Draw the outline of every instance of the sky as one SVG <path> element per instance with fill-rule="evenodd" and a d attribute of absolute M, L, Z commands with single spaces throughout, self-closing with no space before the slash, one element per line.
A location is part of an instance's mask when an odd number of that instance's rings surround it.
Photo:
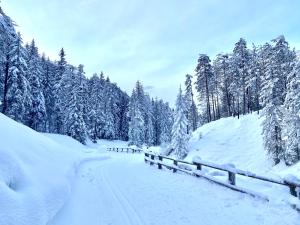
<path fill-rule="evenodd" d="M 254 44 L 262 44 L 283 34 L 289 42 L 291 46 L 300 49 L 300 1 L 295 0 L 176 0 L 50 0 L 2 0 L 0 4 L 4 11 L 16 22 L 25 42 L 29 42 L 34 38 L 41 53 L 45 52 L 53 61 L 57 59 L 60 48 L 64 47 L 67 57 L 67 61 L 73 65 L 84 64 L 87 77 L 102 71 L 130 95 L 136 80 L 141 80 L 145 88 L 152 96 L 162 98 L 173 105 L 180 85 L 184 83 L 186 73 L 193 75 L 199 53 L 207 54 L 213 59 L 217 53 L 232 51 L 235 43 L 242 37 L 246 39 L 249 47 Z"/>

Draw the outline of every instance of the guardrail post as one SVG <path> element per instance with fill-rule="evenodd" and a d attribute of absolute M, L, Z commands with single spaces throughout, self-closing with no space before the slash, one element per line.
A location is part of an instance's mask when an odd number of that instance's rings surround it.
<path fill-rule="evenodd" d="M 143 154 L 145 155 L 144 158 L 145 163 L 147 163 L 148 159 L 147 161 L 147 157 L 149 157 L 149 154 L 147 153 Z"/>
<path fill-rule="evenodd" d="M 289 184 L 290 194 L 296 197 L 297 197 L 297 195 L 296 186 Z"/>
<path fill-rule="evenodd" d="M 154 155 L 151 155 L 151 160 L 154 160 Z M 153 165 L 155 163 L 152 161 L 150 161 L 150 165 Z"/>
<path fill-rule="evenodd" d="M 228 178 L 229 182 L 231 185 L 235 185 L 236 183 L 236 174 L 232 172 L 228 171 Z"/>
<path fill-rule="evenodd" d="M 202 165 L 201 164 L 197 164 L 197 168 L 195 169 L 199 170 L 202 170 Z"/>
<path fill-rule="evenodd" d="M 178 169 L 174 168 L 177 167 L 178 163 L 175 159 L 173 162 L 174 166 L 176 166 L 173 168 L 173 172 L 174 174 L 177 170 Z"/>
<path fill-rule="evenodd" d="M 163 159 L 162 156 L 158 156 L 159 161 L 158 162 L 158 169 L 162 169 L 162 164 L 159 162 L 162 162 Z"/>
<path fill-rule="evenodd" d="M 202 170 L 202 165 L 198 163 L 193 162 L 194 165 L 196 165 L 196 169 L 197 171 L 200 170 L 198 171 Z M 196 177 L 199 177 L 199 175 L 195 174 Z"/>

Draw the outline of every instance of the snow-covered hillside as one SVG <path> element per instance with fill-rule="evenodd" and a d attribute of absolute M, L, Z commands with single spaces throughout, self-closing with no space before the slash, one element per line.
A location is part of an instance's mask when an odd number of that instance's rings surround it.
<path fill-rule="evenodd" d="M 238 169 L 248 170 L 256 173 L 265 174 L 277 174 L 283 176 L 290 173 L 294 174 L 296 176 L 300 174 L 300 163 L 297 164 L 291 167 L 287 167 L 282 163 L 276 166 L 273 166 L 273 162 L 268 157 L 263 147 L 262 132 L 261 123 L 263 118 L 260 118 L 256 113 L 244 116 L 239 119 L 231 117 L 222 119 L 206 124 L 195 131 L 190 139 L 189 146 L 190 151 L 186 159 L 191 160 L 196 156 L 200 157 L 204 160 L 222 164 L 233 163 Z"/>
<path fill-rule="evenodd" d="M 77 142 L 77 147 L 75 151 L 68 142 L 66 136 L 58 142 L 42 134 L 36 132 L 27 127 L 12 120 L 0 113 L 0 211 L 0 225 L 20 225 L 24 224 L 39 225 L 46 224 L 49 219 L 53 217 L 62 206 L 67 199 L 70 193 L 72 179 L 74 175 L 76 164 L 81 157 L 81 150 L 86 148 Z M 76 143 L 72 138 L 73 144 Z"/>

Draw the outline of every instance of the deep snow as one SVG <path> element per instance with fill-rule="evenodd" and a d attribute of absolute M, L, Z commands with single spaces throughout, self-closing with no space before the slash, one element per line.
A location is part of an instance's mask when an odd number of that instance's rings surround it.
<path fill-rule="evenodd" d="M 39 225 L 46 224 L 57 212 L 64 204 L 71 192 L 71 183 L 74 176 L 75 164 L 80 158 L 80 152 L 83 148 L 82 144 L 79 149 L 73 149 L 66 145 L 56 142 L 44 135 L 36 132 L 27 127 L 12 120 L 0 113 L 0 211 L 0 225 Z"/>

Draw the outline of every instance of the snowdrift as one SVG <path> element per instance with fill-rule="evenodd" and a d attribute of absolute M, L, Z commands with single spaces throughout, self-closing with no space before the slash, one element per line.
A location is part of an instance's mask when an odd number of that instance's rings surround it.
<path fill-rule="evenodd" d="M 72 180 L 76 170 L 76 166 L 79 162 L 81 158 L 81 153 L 84 148 L 81 144 L 66 137 L 60 137 L 50 138 L 12 120 L 0 113 L 0 210 L 0 225 L 42 225 L 47 223 L 57 212 L 63 205 L 67 199 L 70 193 Z M 73 148 L 68 147 L 71 141 Z"/>
<path fill-rule="evenodd" d="M 288 174 L 293 174 L 299 177 L 300 171 L 300 163 L 297 164 L 291 167 L 286 167 L 283 163 L 276 166 L 274 166 L 272 160 L 268 158 L 267 154 L 263 147 L 262 130 L 261 125 L 262 119 L 257 113 L 243 116 L 239 119 L 231 117 L 229 118 L 225 118 L 206 124 L 195 131 L 190 139 L 189 146 L 190 151 L 186 159 L 190 161 L 196 156 L 200 157 L 204 160 L 219 164 L 234 164 L 237 168 L 261 174 L 273 174 L 279 175 L 282 177 Z"/>

